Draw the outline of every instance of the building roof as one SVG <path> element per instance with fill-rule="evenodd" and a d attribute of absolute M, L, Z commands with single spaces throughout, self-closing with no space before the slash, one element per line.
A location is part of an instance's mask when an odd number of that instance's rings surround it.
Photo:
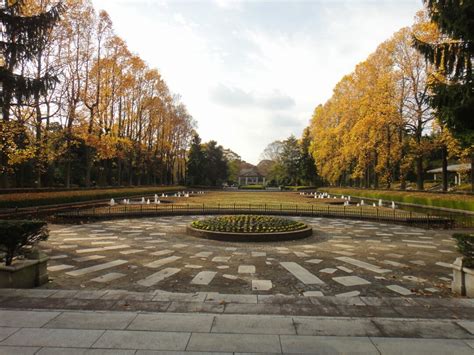
<path fill-rule="evenodd" d="M 449 173 L 450 172 L 461 172 L 470 171 L 471 169 L 471 164 L 469 163 L 465 163 L 463 164 L 458 164 L 448 165 L 447 169 Z M 432 169 L 427 171 L 427 173 L 442 173 L 442 168 L 435 168 L 437 169 Z"/>

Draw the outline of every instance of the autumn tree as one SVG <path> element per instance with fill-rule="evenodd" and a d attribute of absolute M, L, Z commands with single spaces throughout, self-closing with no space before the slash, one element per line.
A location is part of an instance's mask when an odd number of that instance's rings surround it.
<path fill-rule="evenodd" d="M 46 47 L 50 31 L 59 20 L 60 14 L 63 8 L 61 2 L 44 12 L 28 15 L 28 4 L 23 0 L 12 1 L 6 0 L 0 8 L 0 22 L 2 27 L 0 41 L 0 74 L 1 90 L 0 101 L 2 108 L 2 116 L 0 124 L 0 166 L 3 186 L 7 187 L 9 168 L 17 162 L 12 158 L 23 143 L 18 140 L 24 138 L 24 128 L 21 122 L 12 122 L 10 118 L 12 106 L 20 107 L 24 102 L 34 96 L 46 93 L 57 80 L 52 73 L 46 72 L 42 76 L 28 77 L 18 72 L 18 68 L 31 60 Z M 16 157 L 20 160 L 25 157 Z"/>

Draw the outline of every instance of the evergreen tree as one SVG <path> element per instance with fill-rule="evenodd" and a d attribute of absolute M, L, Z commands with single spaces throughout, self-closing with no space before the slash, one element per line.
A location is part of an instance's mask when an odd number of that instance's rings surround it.
<path fill-rule="evenodd" d="M 213 186 L 217 186 L 221 184 L 227 180 L 228 174 L 228 169 L 227 160 L 224 155 L 224 150 L 222 146 L 218 146 L 216 141 L 211 141 L 206 144 L 204 148 L 205 170 L 205 178 L 206 184 Z"/>
<path fill-rule="evenodd" d="M 474 86 L 472 72 L 472 66 L 474 59 L 474 0 L 424 0 L 431 19 L 438 27 L 440 31 L 444 36 L 443 40 L 437 43 L 426 43 L 414 37 L 414 45 L 435 67 L 440 72 L 432 85 L 433 96 L 432 94 L 431 104 L 438 114 L 440 119 L 467 148 L 471 148 L 471 166 L 474 167 Z M 474 192 L 474 172 L 471 167 L 471 175 L 472 189 Z"/>
<path fill-rule="evenodd" d="M 188 155 L 187 168 L 187 183 L 190 185 L 204 185 L 204 174 L 203 176 L 205 161 L 204 154 L 202 149 L 201 140 L 198 134 L 194 132 L 191 143 Z"/>
<path fill-rule="evenodd" d="M 58 79 L 51 73 L 47 73 L 41 77 L 30 78 L 17 71 L 20 66 L 29 63 L 47 45 L 48 33 L 57 22 L 63 9 L 63 4 L 59 3 L 46 12 L 35 15 L 25 15 L 27 7 L 24 0 L 4 0 L 3 5 L 0 5 L 0 82 L 1 86 L 0 101 L 2 117 L 0 123 L 0 167 L 2 175 L 6 180 L 8 168 L 8 151 L 19 132 L 15 124 L 10 122 L 10 110 L 13 105 L 21 106 L 23 102 L 36 95 L 44 95 L 47 91 Z M 5 179 L 3 185 L 8 184 Z"/>
<path fill-rule="evenodd" d="M 291 135 L 290 137 L 283 142 L 281 154 L 280 158 L 287 180 L 288 184 L 297 185 L 300 178 L 300 172 L 301 152 L 299 143 L 295 136 Z"/>
<path fill-rule="evenodd" d="M 313 186 L 316 185 L 318 176 L 317 177 L 316 165 L 315 161 L 313 157 L 310 153 L 311 138 L 309 134 L 309 130 L 310 129 L 306 128 L 303 133 L 303 138 L 302 136 L 300 147 L 301 151 L 300 168 L 300 175 L 302 179 L 306 183 Z"/>

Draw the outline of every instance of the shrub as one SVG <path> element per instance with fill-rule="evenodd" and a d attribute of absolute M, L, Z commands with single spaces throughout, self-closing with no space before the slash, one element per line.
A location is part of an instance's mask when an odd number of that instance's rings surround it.
<path fill-rule="evenodd" d="M 168 186 L 166 187 L 137 187 L 125 188 L 103 189 L 88 189 L 68 191 L 54 191 L 46 192 L 24 193 L 13 193 L 0 195 L 0 208 L 23 208 L 59 204 L 71 203 L 114 198 L 115 199 L 134 196 L 152 195 L 156 193 L 160 193 L 173 191 L 184 190 L 186 187 L 178 186 Z"/>
<path fill-rule="evenodd" d="M 244 186 L 240 186 L 239 189 L 250 190 L 260 190 L 266 188 L 262 185 L 242 185 Z"/>
<path fill-rule="evenodd" d="M 5 253 L 5 262 L 6 266 L 11 265 L 14 257 L 23 254 L 26 248 L 34 246 L 39 242 L 48 238 L 48 232 L 46 222 L 33 220 L 32 221 L 26 220 L 0 220 L 0 251 Z"/>
<path fill-rule="evenodd" d="M 459 252 L 462 253 L 465 258 L 464 262 L 465 266 L 470 268 L 474 266 L 474 234 L 461 233 L 457 233 L 453 235 L 457 242 L 457 247 Z"/>

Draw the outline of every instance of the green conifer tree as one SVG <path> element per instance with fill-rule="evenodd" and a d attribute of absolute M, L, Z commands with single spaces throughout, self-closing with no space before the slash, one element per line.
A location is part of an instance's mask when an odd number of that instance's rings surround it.
<path fill-rule="evenodd" d="M 472 68 L 474 58 L 474 0 L 424 0 L 431 19 L 438 27 L 444 38 L 436 43 L 426 43 L 414 37 L 414 45 L 435 67 L 439 71 L 441 80 L 435 80 L 431 86 L 432 91 L 431 104 L 438 114 L 440 119 L 462 143 L 465 147 L 471 150 L 471 174 L 472 190 L 474 191 L 474 87 Z"/>
<path fill-rule="evenodd" d="M 29 62 L 47 45 L 48 34 L 58 20 L 64 8 L 61 2 L 52 7 L 46 12 L 31 16 L 25 15 L 25 0 L 4 0 L 0 7 L 0 103 L 1 109 L 0 132 L 0 172 L 3 178 L 0 184 L 7 186 L 8 160 L 7 150 L 15 134 L 16 125 L 10 122 L 10 110 L 13 105 L 20 105 L 35 95 L 44 94 L 58 80 L 53 74 L 47 73 L 41 77 L 30 78 L 17 71 L 20 66 Z"/>

